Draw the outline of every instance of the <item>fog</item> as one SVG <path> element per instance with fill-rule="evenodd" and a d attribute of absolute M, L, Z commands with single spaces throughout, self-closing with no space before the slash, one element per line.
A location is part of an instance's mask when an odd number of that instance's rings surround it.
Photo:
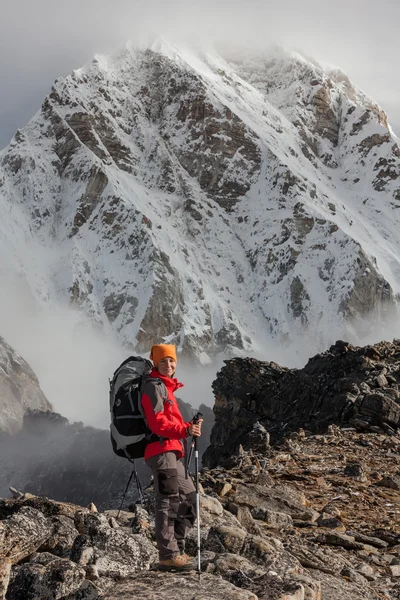
<path fill-rule="evenodd" d="M 95 53 L 110 53 L 122 46 L 129 40 L 145 45 L 161 35 L 171 40 L 202 44 L 221 44 L 257 48 L 279 43 L 290 49 L 296 49 L 321 61 L 340 66 L 356 84 L 375 99 L 387 112 L 395 132 L 400 133 L 400 80 L 398 68 L 398 31 L 400 20 L 400 4 L 395 0 L 371 1 L 367 4 L 360 0 L 337 0 L 334 4 L 311 0 L 296 1 L 227 0 L 195 2 L 188 0 L 148 0 L 147 4 L 136 0 L 116 0 L 112 3 L 107 0 L 71 0 L 67 3 L 56 3 L 50 0 L 3 0 L 0 27 L 0 148 L 5 146 L 18 127 L 23 127 L 39 108 L 54 79 L 67 74 L 90 60 Z"/>
<path fill-rule="evenodd" d="M 116 340 L 97 329 L 79 312 L 71 309 L 67 305 L 43 309 L 35 301 L 23 280 L 8 278 L 1 274 L 0 313 L 0 334 L 30 365 L 38 377 L 41 388 L 56 411 L 67 417 L 71 422 L 78 421 L 101 428 L 109 428 L 108 402 L 109 379 L 120 363 L 132 353 L 130 349 L 122 348 Z M 318 340 L 312 331 L 284 346 L 277 340 L 265 340 L 265 345 L 254 354 L 256 359 L 276 362 L 282 366 L 302 368 L 309 358 L 319 351 L 327 350 L 337 339 L 344 339 L 358 345 L 362 345 L 400 336 L 400 315 L 394 310 L 384 326 L 378 313 L 369 317 L 362 323 L 357 322 L 357 331 L 365 330 L 363 335 L 357 335 L 355 325 L 349 324 L 346 331 L 334 331 L 324 332 L 324 341 Z M 214 399 L 211 384 L 227 357 L 220 356 L 209 365 L 203 367 L 178 360 L 177 376 L 185 385 L 179 392 L 179 397 L 196 409 L 202 403 L 213 407 Z"/>

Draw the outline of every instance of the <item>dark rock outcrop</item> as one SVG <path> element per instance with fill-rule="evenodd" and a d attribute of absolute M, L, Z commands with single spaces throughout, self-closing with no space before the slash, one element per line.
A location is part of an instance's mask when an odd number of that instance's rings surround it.
<path fill-rule="evenodd" d="M 203 458 L 203 463 L 211 467 L 221 463 L 238 450 L 239 445 L 250 447 L 254 428 L 258 422 L 267 430 L 273 443 L 281 440 L 291 432 L 304 428 L 314 433 L 325 431 L 330 424 L 346 424 L 353 425 L 362 430 L 377 428 L 381 431 L 394 432 L 400 425 L 400 339 L 392 342 L 383 342 L 374 346 L 356 347 L 340 340 L 327 351 L 311 358 L 303 369 L 289 369 L 270 362 L 236 358 L 226 362 L 213 385 L 216 400 L 214 409 L 216 421 L 211 437 L 211 444 Z"/>

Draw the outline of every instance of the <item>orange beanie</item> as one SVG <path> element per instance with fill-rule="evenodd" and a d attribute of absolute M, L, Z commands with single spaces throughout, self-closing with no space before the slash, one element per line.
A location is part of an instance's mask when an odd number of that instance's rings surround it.
<path fill-rule="evenodd" d="M 171 344 L 158 344 L 152 346 L 150 354 L 150 358 L 153 362 L 156 368 L 161 359 L 168 357 L 172 357 L 177 362 L 176 349 L 175 345 Z"/>

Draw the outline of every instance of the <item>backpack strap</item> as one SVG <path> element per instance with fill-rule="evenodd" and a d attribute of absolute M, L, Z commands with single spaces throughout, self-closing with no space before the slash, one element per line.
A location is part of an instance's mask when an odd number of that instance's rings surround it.
<path fill-rule="evenodd" d="M 166 387 L 163 382 L 159 379 L 151 377 L 145 377 L 141 386 L 140 395 L 146 393 L 150 399 L 154 412 L 157 413 L 164 411 L 164 403 L 168 400 L 168 395 Z M 139 403 L 139 409 L 144 417 L 141 401 Z"/>

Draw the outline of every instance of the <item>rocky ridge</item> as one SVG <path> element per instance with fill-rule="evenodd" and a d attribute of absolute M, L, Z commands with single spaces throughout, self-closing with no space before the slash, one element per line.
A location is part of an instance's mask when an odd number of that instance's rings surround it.
<path fill-rule="evenodd" d="M 205 361 L 220 351 L 250 352 L 271 337 L 291 344 L 312 324 L 318 349 L 332 342 L 329 331 L 341 332 L 348 324 L 359 334 L 364 332 L 366 314 L 375 313 L 384 320 L 397 303 L 399 272 L 398 223 L 400 156 L 398 141 L 390 131 L 385 113 L 338 71 L 327 70 L 299 55 L 276 51 L 265 56 L 236 58 L 208 52 L 197 53 L 161 41 L 148 49 L 128 47 L 113 57 L 96 57 L 90 64 L 55 82 L 37 115 L 0 154 L 0 208 L 8 222 L 4 234 L 8 267 L 26 277 L 35 299 L 43 306 L 48 302 L 71 302 L 108 333 L 144 352 L 155 339 L 176 341 L 184 354 Z"/>
<path fill-rule="evenodd" d="M 264 362 L 253 359 L 233 359 L 226 361 L 213 384 L 215 399 L 214 409 L 216 421 L 211 437 L 211 444 L 204 457 L 205 465 L 214 466 L 236 451 L 240 444 L 247 448 L 259 444 L 262 449 L 264 443 L 280 441 L 292 432 L 304 427 L 315 433 L 324 432 L 330 424 L 350 425 L 360 430 L 394 433 L 400 424 L 400 339 L 363 347 L 358 347 L 339 340 L 325 352 L 314 355 L 302 369 L 290 369 L 271 362 Z"/>
<path fill-rule="evenodd" d="M 26 411 L 30 409 L 35 409 L 43 411 L 51 410 L 52 406 L 45 396 L 40 387 L 39 382 L 35 374 L 23 358 L 0 337 L 0 434 L 3 432 L 15 432 L 22 428 L 23 420 L 23 416 Z"/>

